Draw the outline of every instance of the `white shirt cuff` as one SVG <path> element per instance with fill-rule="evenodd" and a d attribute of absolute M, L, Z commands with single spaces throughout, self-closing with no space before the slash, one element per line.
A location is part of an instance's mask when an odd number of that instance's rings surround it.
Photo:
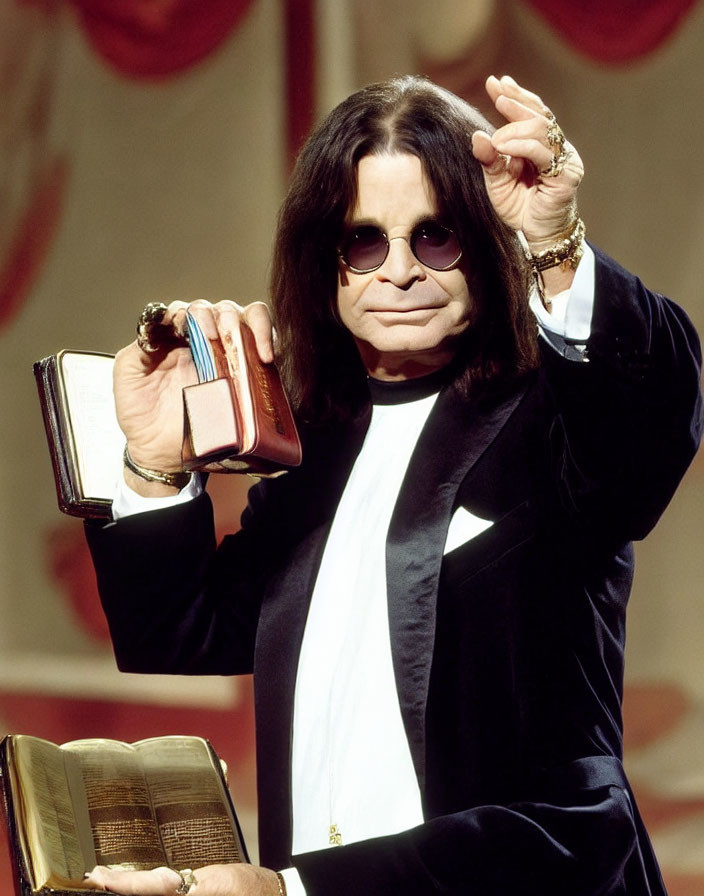
<path fill-rule="evenodd" d="M 175 495 L 163 497 L 145 497 L 138 494 L 127 485 L 123 476 L 119 477 L 116 491 L 113 499 L 112 508 L 113 521 L 132 515 L 149 511 L 162 509 L 184 503 L 200 495 L 203 491 L 202 480 L 200 474 L 192 474 L 189 481 L 185 487 Z"/>
<path fill-rule="evenodd" d="M 576 270 L 573 282 L 570 288 L 552 297 L 551 313 L 545 309 L 535 287 L 531 291 L 529 305 L 538 322 L 540 333 L 556 351 L 568 358 L 575 360 L 584 360 L 584 349 L 591 333 L 591 322 L 594 302 L 595 280 L 595 258 L 592 249 L 585 243 L 583 256 Z"/>
<path fill-rule="evenodd" d="M 280 872 L 284 879 L 287 896 L 306 896 L 306 892 L 298 872 L 296 868 L 287 868 L 289 869 L 284 869 Z"/>

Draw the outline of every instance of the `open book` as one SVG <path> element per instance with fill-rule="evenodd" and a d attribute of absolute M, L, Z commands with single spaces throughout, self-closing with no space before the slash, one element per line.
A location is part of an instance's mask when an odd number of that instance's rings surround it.
<path fill-rule="evenodd" d="M 252 332 L 243 322 L 227 345 L 205 338 L 196 320 L 189 315 L 189 341 L 199 382 L 183 389 L 184 413 L 183 469 L 191 471 L 250 473 L 259 476 L 276 475 L 301 463 L 301 446 L 289 403 L 275 365 L 260 362 Z M 53 467 L 59 506 L 63 512 L 82 517 L 109 518 L 118 477 L 122 475 L 122 456 L 125 440 L 116 420 L 112 387 L 113 357 L 105 354 L 65 350 L 33 364 Z"/>
<path fill-rule="evenodd" d="M 8 735 L 0 745 L 0 766 L 6 813 L 19 893 L 24 896 L 34 893 L 90 891 L 83 881 L 84 873 L 98 864 L 130 869 L 149 869 L 165 865 L 175 869 L 194 868 L 213 863 L 249 861 L 220 762 L 208 742 L 198 737 L 166 736 L 148 739 L 131 744 L 105 739 L 79 740 L 60 745 L 28 735 Z"/>

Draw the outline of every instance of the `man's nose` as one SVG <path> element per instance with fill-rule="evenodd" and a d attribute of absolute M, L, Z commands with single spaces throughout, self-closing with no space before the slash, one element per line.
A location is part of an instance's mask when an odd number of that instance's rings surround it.
<path fill-rule="evenodd" d="M 412 251 L 407 237 L 398 236 L 389 238 L 389 249 L 386 259 L 377 272 L 379 278 L 390 282 L 399 287 L 407 286 L 417 280 L 424 280 L 427 274 L 424 268 L 415 256 Z"/>

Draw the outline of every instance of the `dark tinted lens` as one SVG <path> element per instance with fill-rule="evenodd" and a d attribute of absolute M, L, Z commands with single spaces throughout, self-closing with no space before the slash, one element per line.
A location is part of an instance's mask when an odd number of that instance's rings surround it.
<path fill-rule="evenodd" d="M 421 263 L 435 270 L 445 270 L 455 265 L 461 256 L 461 249 L 458 241 L 453 231 L 436 222 L 430 221 L 418 225 L 414 230 L 411 236 L 411 249 Z"/>
<path fill-rule="evenodd" d="M 356 228 L 349 232 L 344 241 L 340 251 L 343 261 L 353 270 L 359 272 L 367 272 L 378 268 L 384 261 L 388 252 L 388 243 L 385 235 L 379 228 L 369 225 L 365 225 Z"/>

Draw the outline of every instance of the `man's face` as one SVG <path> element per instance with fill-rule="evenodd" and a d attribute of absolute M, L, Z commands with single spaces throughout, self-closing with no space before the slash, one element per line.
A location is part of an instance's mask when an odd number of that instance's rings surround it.
<path fill-rule="evenodd" d="M 419 158 L 406 152 L 366 156 L 358 163 L 358 200 L 347 222 L 348 229 L 360 224 L 373 224 L 385 232 L 389 240 L 388 255 L 380 267 L 368 273 L 354 273 L 340 260 L 337 300 L 339 318 L 354 337 L 367 371 L 378 379 L 406 379 L 428 373 L 446 365 L 454 356 L 457 337 L 470 325 L 473 303 L 464 274 L 458 267 L 443 272 L 423 265 L 412 253 L 408 239 L 416 224 L 436 218 L 438 210 L 432 187 L 426 179 Z"/>

